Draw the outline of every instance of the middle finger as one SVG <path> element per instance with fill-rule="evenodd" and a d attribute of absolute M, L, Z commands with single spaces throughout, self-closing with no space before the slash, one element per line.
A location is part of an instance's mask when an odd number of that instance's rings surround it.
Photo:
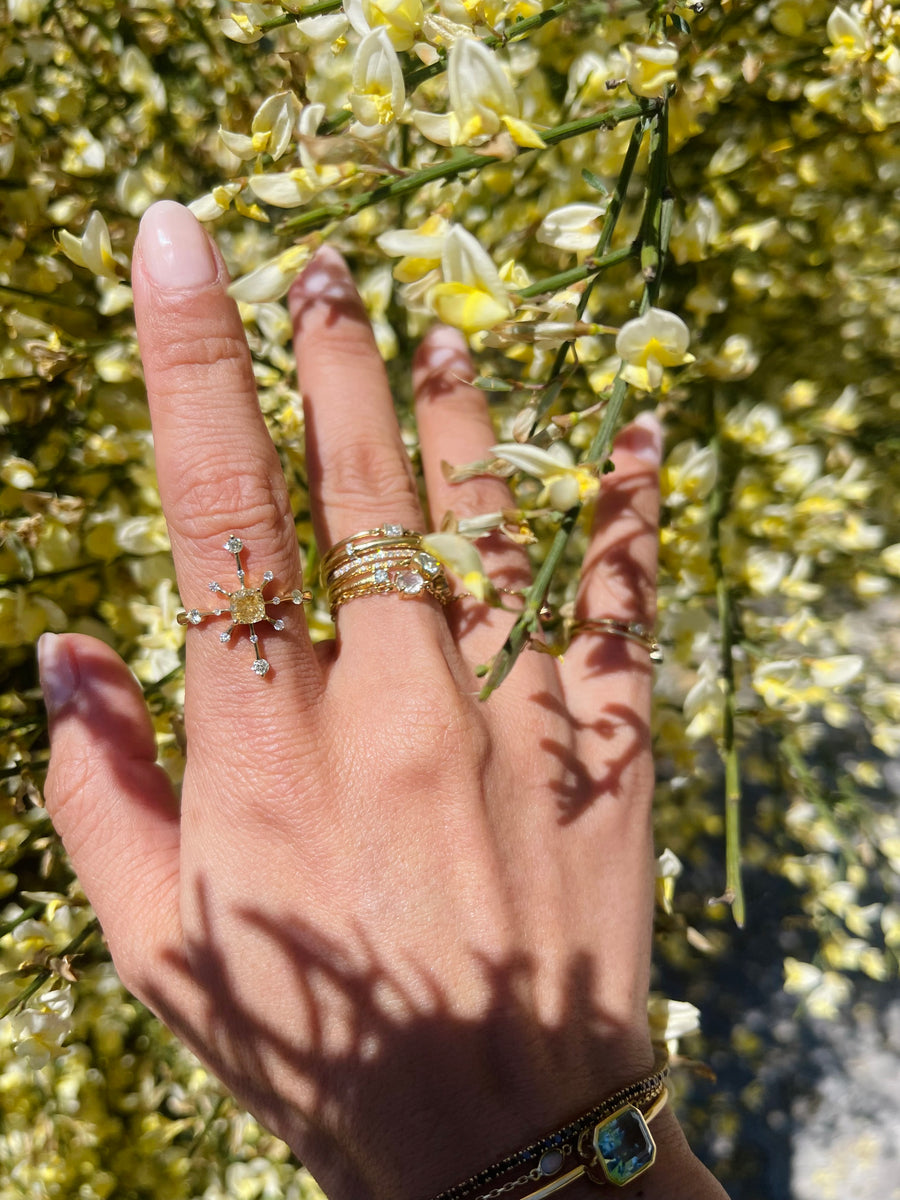
<path fill-rule="evenodd" d="M 365 309 L 342 257 L 325 245 L 295 283 L 289 295 L 300 388 L 306 416 L 306 451 L 313 519 L 318 543 L 323 554 L 337 542 L 388 523 L 423 533 L 424 521 L 411 465 L 401 437 L 387 377 Z M 395 661 L 398 644 L 415 628 L 447 641 L 446 626 L 436 601 L 422 596 L 411 602 L 391 593 L 361 597 L 340 607 L 338 618 L 340 637 L 354 659 L 352 643 L 364 650 L 370 667 L 378 646 L 389 646 Z"/>

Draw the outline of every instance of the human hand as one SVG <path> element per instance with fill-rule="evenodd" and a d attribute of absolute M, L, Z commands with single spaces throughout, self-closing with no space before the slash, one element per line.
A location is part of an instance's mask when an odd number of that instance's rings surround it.
<path fill-rule="evenodd" d="M 502 688 L 481 704 L 474 670 L 501 644 L 511 616 L 468 599 L 446 606 L 381 595 L 350 602 L 337 613 L 337 640 L 312 645 L 300 609 L 286 605 L 283 633 L 262 628 L 270 676 L 255 679 L 245 638 L 222 645 L 212 624 L 188 631 L 185 697 L 187 768 L 179 804 L 156 758 L 153 732 L 139 688 L 120 659 L 104 644 L 75 634 L 41 641 L 41 669 L 52 729 L 47 806 L 99 918 L 120 976 L 311 1169 L 331 1197 L 421 1200 L 515 1149 L 653 1070 L 646 1016 L 652 909 L 650 666 L 645 649 L 615 637 L 581 636 L 562 660 L 525 653 Z M 257 404 L 249 351 L 220 256 L 188 212 L 167 202 L 147 212 L 134 252 L 133 285 L 162 496 L 181 596 L 188 607 L 208 604 L 207 582 L 234 574 L 224 542 L 239 535 L 249 582 L 271 569 L 279 592 L 299 586 L 301 561 L 281 467 Z M 389 521 L 426 528 L 381 362 L 361 303 L 341 258 L 323 249 L 293 288 L 290 300 L 306 426 L 309 485 L 317 540 L 322 551 L 344 537 Z M 618 438 L 615 473 L 606 477 L 577 602 L 578 615 L 653 622 L 659 437 L 652 423 L 635 423 Z M 435 526 L 448 508 L 461 517 L 509 505 L 506 484 L 492 477 L 448 485 L 440 463 L 482 459 L 495 437 L 461 337 L 436 328 L 415 356 L 414 390 L 428 505 Z M 529 580 L 525 551 L 495 535 L 481 544 L 486 568 L 500 585 L 519 589 Z M 659 1118 L 660 1164 L 693 1164 L 672 1118 Z M 653 1195 L 721 1195 L 679 1185 Z M 661 1177 L 659 1165 L 639 1182 L 646 1197 Z"/>

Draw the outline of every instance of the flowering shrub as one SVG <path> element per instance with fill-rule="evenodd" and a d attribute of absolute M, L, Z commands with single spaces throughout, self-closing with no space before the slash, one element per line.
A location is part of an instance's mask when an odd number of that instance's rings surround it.
<path fill-rule="evenodd" d="M 230 266 L 252 349 L 261 402 L 293 493 L 300 545 L 313 547 L 303 465 L 303 424 L 281 298 L 297 271 L 325 239 L 347 254 L 400 390 L 413 341 L 436 316 L 466 332 L 495 410 L 499 443 L 490 463 L 454 465 L 513 477 L 518 508 L 460 523 L 433 540 L 481 596 L 493 595 L 477 560 L 477 536 L 499 526 L 549 568 L 507 643 L 485 667 L 485 692 L 497 686 L 536 632 L 545 600 L 563 617 L 574 593 L 588 507 L 596 499 L 614 430 L 637 412 L 655 408 L 666 423 L 659 626 L 667 658 L 657 681 L 660 954 L 702 985 L 739 922 L 753 923 L 771 879 L 781 881 L 805 956 L 784 950 L 784 986 L 803 1012 L 834 1016 L 862 979 L 895 980 L 900 952 L 900 823 L 884 771 L 900 749 L 898 409 L 900 14 L 884 1 L 678 4 L 675 0 L 329 0 L 264 4 L 8 0 L 0 101 L 0 640 L 4 655 L 0 840 L 0 1004 L 12 1014 L 0 1027 L 4 1127 L 0 1134 L 0 1200 L 33 1195 L 132 1196 L 313 1196 L 315 1185 L 115 981 L 94 922 L 39 803 L 47 743 L 33 664 L 35 641 L 45 629 L 88 631 L 117 645 L 142 683 L 156 721 L 161 759 L 177 780 L 181 767 L 182 642 L 132 323 L 128 262 L 140 214 L 158 197 L 181 199 L 214 230 Z M 662 1037 L 688 1034 L 695 1010 L 657 999 L 651 1015 Z M 315 636 L 331 632 L 322 603 L 311 619 Z"/>

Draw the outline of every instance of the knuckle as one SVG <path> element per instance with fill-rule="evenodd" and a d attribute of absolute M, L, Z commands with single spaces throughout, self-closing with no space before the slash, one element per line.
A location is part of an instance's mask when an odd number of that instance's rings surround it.
<path fill-rule="evenodd" d="M 219 539 L 239 521 L 241 532 L 251 537 L 257 535 L 267 542 L 271 540 L 272 533 L 289 524 L 294 529 L 287 501 L 273 485 L 270 463 L 254 464 L 253 457 L 246 453 L 240 469 L 236 470 L 234 457 L 224 457 L 221 451 L 211 450 L 204 460 L 203 472 L 196 474 L 189 472 L 173 483 L 169 519 L 180 535 L 191 542 Z"/>
<path fill-rule="evenodd" d="M 225 388 L 233 389 L 235 377 L 240 379 L 244 387 L 253 389 L 252 371 L 246 342 L 242 336 L 225 332 L 221 333 L 193 332 L 189 321 L 185 327 L 172 327 L 169 337 L 160 340 L 160 344 L 154 355 L 154 376 L 155 390 L 163 394 L 176 397 L 202 389 L 215 392 Z"/>
<path fill-rule="evenodd" d="M 490 753 L 490 742 L 487 730 L 473 704 L 460 694 L 452 681 L 442 681 L 440 672 L 417 673 L 415 687 L 394 689 L 390 715 L 386 728 L 382 727 L 375 736 L 381 744 L 391 745 L 391 752 L 380 756 L 392 777 L 394 787 L 421 790 L 423 778 L 427 778 L 430 786 L 440 790 L 442 780 L 452 780 L 457 788 L 460 781 L 481 775 Z"/>
<path fill-rule="evenodd" d="M 417 510 L 418 503 L 408 462 L 386 447 L 363 442 L 351 444 L 329 458 L 322 474 L 321 493 L 323 502 L 329 512 L 352 514 L 356 520 L 360 511 L 370 511 L 375 497 L 385 513 L 396 513 L 398 518 Z"/>

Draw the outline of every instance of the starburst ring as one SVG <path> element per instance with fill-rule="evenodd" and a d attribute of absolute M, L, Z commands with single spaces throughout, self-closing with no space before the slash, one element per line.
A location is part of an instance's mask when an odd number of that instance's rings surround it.
<path fill-rule="evenodd" d="M 285 628 L 284 619 L 268 614 L 268 607 L 289 603 L 300 605 L 311 600 L 311 592 L 295 588 L 289 593 L 266 597 L 265 590 L 274 577 L 272 571 L 265 571 L 260 587 L 248 587 L 241 558 L 244 543 L 233 533 L 222 547 L 234 556 L 239 584 L 238 589 L 230 592 L 215 580 L 208 584 L 210 592 L 225 597 L 228 601 L 228 607 L 222 606 L 206 610 L 195 608 L 178 612 L 176 618 L 178 625 L 195 627 L 208 618 L 225 616 L 230 618 L 231 624 L 218 636 L 221 643 L 229 643 L 236 628 L 243 626 L 249 627 L 249 639 L 253 647 L 255 656 L 251 668 L 258 677 L 265 677 L 271 666 L 260 652 L 257 625 L 268 624 L 277 632 Z"/>

